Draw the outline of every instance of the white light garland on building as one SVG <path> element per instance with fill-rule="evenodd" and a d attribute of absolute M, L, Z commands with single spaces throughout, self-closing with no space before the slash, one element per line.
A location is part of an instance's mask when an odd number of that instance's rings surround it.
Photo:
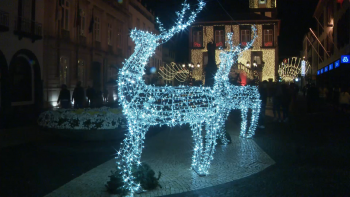
<path fill-rule="evenodd" d="M 224 128 L 225 122 L 231 109 L 242 109 L 242 123 L 240 136 L 249 138 L 253 136 L 255 131 L 260 108 L 260 96 L 256 87 L 246 86 L 244 87 L 234 86 L 229 83 L 228 75 L 232 66 L 242 52 L 249 49 L 256 39 L 256 27 L 252 26 L 254 33 L 254 38 L 246 47 L 236 46 L 234 47 L 232 43 L 232 33 L 228 34 L 228 43 L 231 48 L 229 51 L 223 51 L 220 55 L 221 62 L 220 67 L 215 76 L 215 82 L 214 87 L 191 87 L 185 86 L 173 87 L 169 86 L 159 87 L 152 85 L 146 85 L 142 78 L 148 60 L 155 52 L 156 47 L 169 40 L 174 34 L 179 32 L 193 23 L 196 16 L 203 8 L 205 4 L 202 0 L 198 0 L 198 8 L 194 11 L 192 11 L 188 21 L 184 21 L 184 17 L 187 10 L 189 10 L 189 4 L 184 3 L 182 11 L 178 13 L 178 19 L 175 26 L 166 32 L 158 18 L 156 22 L 160 24 L 161 35 L 157 35 L 136 29 L 131 31 L 131 37 L 135 43 L 135 51 L 129 59 L 125 60 L 124 66 L 119 73 L 118 90 L 118 98 L 123 108 L 123 112 L 127 119 L 129 132 L 123 142 L 120 149 L 117 153 L 118 165 L 125 183 L 124 188 L 130 191 L 131 195 L 135 192 L 142 190 L 139 183 L 134 182 L 134 178 L 132 174 L 132 166 L 141 164 L 141 155 L 145 138 L 145 134 L 151 125 L 164 125 L 171 126 L 189 124 L 193 132 L 194 144 L 194 152 L 192 158 L 192 169 L 196 171 L 199 175 L 207 175 L 213 155 L 215 151 L 216 140 L 219 136 L 223 142 L 227 142 Z M 249 108 L 252 109 L 251 124 L 247 132 L 247 113 Z M 206 129 L 205 142 L 202 136 L 202 127 L 204 124 Z"/>

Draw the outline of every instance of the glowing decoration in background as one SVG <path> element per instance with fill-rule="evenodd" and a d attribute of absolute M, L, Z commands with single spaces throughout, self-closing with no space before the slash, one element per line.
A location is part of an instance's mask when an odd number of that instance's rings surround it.
<path fill-rule="evenodd" d="M 327 72 L 328 71 L 328 67 L 327 65 L 324 69 L 324 72 Z"/>
<path fill-rule="evenodd" d="M 305 76 L 305 70 L 306 64 L 305 60 L 302 60 L 301 65 L 301 76 Z"/>
<path fill-rule="evenodd" d="M 317 75 L 320 75 L 320 70 L 318 70 L 317 73 Z"/>
<path fill-rule="evenodd" d="M 283 80 L 288 81 L 292 81 L 296 78 L 301 74 L 302 76 L 303 65 L 303 61 L 305 64 L 304 75 L 307 73 L 310 67 L 310 66 L 309 62 L 296 57 L 291 57 L 293 58 L 284 59 L 282 63 L 279 65 L 279 69 L 278 71 L 279 75 Z"/>
<path fill-rule="evenodd" d="M 157 68 L 154 67 L 150 68 L 150 73 L 152 73 L 152 74 L 156 73 L 156 69 Z"/>
<path fill-rule="evenodd" d="M 342 55 L 341 58 L 341 63 L 350 63 L 350 55 Z"/>
<path fill-rule="evenodd" d="M 164 29 L 158 18 L 157 19 L 160 29 L 160 35 L 135 29 L 131 31 L 131 37 L 135 44 L 135 52 L 131 55 L 129 59 L 125 60 L 123 68 L 119 71 L 118 92 L 118 99 L 123 108 L 123 112 L 128 122 L 128 133 L 122 144 L 120 149 L 117 153 L 117 164 L 122 174 L 124 181 L 124 188 L 130 191 L 132 196 L 134 192 L 142 190 L 139 183 L 135 183 L 132 174 L 132 166 L 141 164 L 141 155 L 145 138 L 145 134 L 151 125 L 164 125 L 171 126 L 189 124 L 193 132 L 194 144 L 194 152 L 192 158 L 192 169 L 196 171 L 199 175 L 207 175 L 213 155 L 215 151 L 216 140 L 218 136 L 224 143 L 227 143 L 224 126 L 230 110 L 233 109 L 241 109 L 242 113 L 242 119 L 240 136 L 250 138 L 254 135 L 258 119 L 260 108 L 260 96 L 257 87 L 245 86 L 246 87 L 234 86 L 229 83 L 228 75 L 232 66 L 237 60 L 240 54 L 251 47 L 257 37 L 255 25 L 251 27 L 255 37 L 243 48 L 239 46 L 234 47 L 232 43 L 232 33 L 227 34 L 228 45 L 231 50 L 221 52 L 220 57 L 221 62 L 220 67 L 216 73 L 214 87 L 190 87 L 186 86 L 172 87 L 168 86 L 160 87 L 156 87 L 152 85 L 146 85 L 142 78 L 148 60 L 155 53 L 156 47 L 166 42 L 176 33 L 180 32 L 193 23 L 196 16 L 203 8 L 205 4 L 202 0 L 198 0 L 198 8 L 192 12 L 187 21 L 184 20 L 185 13 L 191 7 L 185 1 L 182 11 L 177 13 L 178 17 L 176 25 L 169 30 Z M 251 124 L 247 130 L 247 115 L 248 109 L 252 109 Z M 204 124 L 206 132 L 205 138 L 205 143 L 203 143 L 202 130 Z"/>
<path fill-rule="evenodd" d="M 321 72 L 322 75 L 324 71 L 324 70 L 322 67 Z"/>
<path fill-rule="evenodd" d="M 184 64 L 182 69 L 181 66 L 177 65 L 176 63 L 172 62 L 170 66 L 166 64 L 166 66 L 165 66 L 158 72 L 159 74 L 163 79 L 164 80 L 171 81 L 175 79 L 179 81 L 180 82 L 184 82 L 188 79 L 189 71 L 186 69 L 184 69 L 185 65 Z"/>

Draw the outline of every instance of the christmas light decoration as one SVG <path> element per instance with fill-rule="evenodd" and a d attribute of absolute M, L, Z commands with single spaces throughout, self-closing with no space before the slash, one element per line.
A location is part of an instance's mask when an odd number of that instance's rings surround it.
<path fill-rule="evenodd" d="M 165 68 L 160 69 L 159 74 L 164 80 L 171 81 L 175 79 L 179 81 L 180 82 L 185 82 L 188 78 L 189 72 L 187 69 L 181 68 L 182 67 L 176 64 L 177 63 L 172 62 L 170 65 L 170 66 L 166 64 L 167 65 L 163 67 Z"/>
<path fill-rule="evenodd" d="M 118 97 L 123 109 L 123 113 L 126 117 L 129 131 L 121 146 L 120 150 L 117 153 L 117 165 L 121 172 L 125 183 L 123 188 L 130 191 L 131 196 L 136 192 L 143 191 L 139 183 L 134 182 L 134 178 L 132 175 L 132 166 L 141 164 L 141 155 L 145 138 L 145 134 L 151 125 L 164 125 L 171 126 L 189 124 L 193 132 L 194 144 L 194 150 L 191 167 L 200 175 L 207 175 L 213 155 L 215 151 L 216 139 L 219 137 L 224 143 L 227 142 L 224 128 L 225 122 L 231 109 L 242 109 L 242 120 L 240 136 L 249 138 L 253 136 L 256 128 L 260 107 L 260 96 L 256 87 L 247 86 L 243 87 L 234 86 L 229 83 L 228 75 L 232 66 L 242 52 L 250 48 L 256 39 L 256 29 L 253 25 L 254 37 L 245 47 L 239 46 L 233 46 L 232 39 L 232 33 L 227 34 L 230 50 L 221 52 L 220 57 L 221 61 L 219 69 L 215 76 L 215 80 L 214 87 L 191 87 L 185 86 L 173 87 L 169 86 L 159 87 L 152 85 L 146 85 L 142 78 L 148 60 L 155 52 L 156 47 L 169 40 L 174 34 L 179 32 L 193 23 L 196 16 L 203 8 L 205 4 L 202 0 L 198 0 L 198 8 L 192 12 L 187 21 L 184 20 L 185 13 L 191 8 L 185 1 L 182 11 L 178 13 L 178 19 L 175 26 L 166 31 L 157 17 L 157 22 L 160 27 L 160 35 L 155 35 L 150 32 L 146 32 L 136 29 L 131 31 L 131 37 L 135 43 L 135 51 L 129 59 L 125 60 L 124 65 L 119 74 L 118 89 Z M 251 124 L 247 132 L 247 113 L 249 108 L 252 110 Z M 205 144 L 202 135 L 202 127 L 204 124 L 206 129 Z"/>
<path fill-rule="evenodd" d="M 291 58 L 286 59 L 279 65 L 279 69 L 278 71 L 279 75 L 283 80 L 288 81 L 292 81 L 300 75 L 304 74 L 305 75 L 308 71 L 310 67 L 310 66 L 309 62 L 302 59 L 302 58 L 293 57 Z"/>

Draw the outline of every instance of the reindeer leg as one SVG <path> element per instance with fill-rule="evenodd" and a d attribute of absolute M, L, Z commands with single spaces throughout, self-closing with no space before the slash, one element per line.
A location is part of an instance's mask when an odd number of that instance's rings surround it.
<path fill-rule="evenodd" d="M 137 124 L 129 124 L 129 131 L 126 138 L 124 139 L 122 147 L 118 153 L 118 156 L 121 157 L 121 161 L 118 161 L 117 163 L 123 178 L 124 182 L 124 187 L 129 190 L 132 196 L 134 192 L 137 192 L 142 190 L 139 183 L 134 183 L 134 178 L 132 174 L 132 168 L 140 165 L 141 164 L 140 160 L 143 147 L 143 143 L 145 138 L 145 134 L 150 126 L 144 126 Z"/>
<path fill-rule="evenodd" d="M 206 137 L 204 150 L 200 151 L 199 160 L 200 161 L 196 163 L 196 165 L 194 169 L 200 177 L 201 176 L 205 176 L 208 174 L 208 170 L 210 167 L 210 163 L 213 158 L 213 155 L 215 151 L 215 147 L 216 143 L 217 135 L 218 128 L 214 128 L 217 127 L 217 123 L 214 127 L 214 123 L 210 122 L 206 122 Z M 202 139 L 200 136 L 200 140 L 202 141 Z M 215 118 L 215 122 L 216 120 L 218 118 Z M 200 148 L 203 148 L 203 144 L 202 147 Z"/>
<path fill-rule="evenodd" d="M 252 107 L 252 111 L 251 124 L 249 128 L 248 133 L 246 137 L 249 138 L 250 138 L 255 135 L 255 132 L 257 125 L 259 117 L 260 109 L 260 101 L 253 103 L 251 107 Z"/>
<path fill-rule="evenodd" d="M 241 116 L 242 120 L 241 125 L 240 137 L 246 137 L 246 132 L 247 122 L 247 118 L 248 108 L 244 107 L 241 110 Z"/>
<path fill-rule="evenodd" d="M 226 136 L 225 121 L 227 120 L 229 113 L 229 111 L 225 111 L 222 116 L 220 120 L 219 121 L 219 128 L 217 137 L 221 142 L 224 145 L 228 145 L 226 144 L 230 143 L 230 139 L 229 141 Z"/>
<path fill-rule="evenodd" d="M 194 125 L 191 125 L 191 127 L 193 134 L 192 136 L 194 140 L 194 152 L 192 158 L 192 166 L 191 164 L 192 169 L 198 173 L 198 168 L 200 167 L 202 151 L 203 151 L 203 140 L 201 132 L 202 128 L 202 124 L 198 124 Z"/>

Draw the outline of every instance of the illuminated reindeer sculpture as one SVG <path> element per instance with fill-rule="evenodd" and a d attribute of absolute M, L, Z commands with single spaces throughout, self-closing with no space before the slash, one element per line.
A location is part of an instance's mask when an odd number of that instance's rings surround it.
<path fill-rule="evenodd" d="M 131 195 L 136 191 L 142 189 L 139 184 L 134 182 L 134 178 L 132 174 L 132 166 L 141 164 L 140 160 L 146 133 L 150 126 L 155 125 L 165 125 L 172 126 L 185 124 L 189 124 L 193 132 L 194 144 L 194 153 L 192 159 L 192 168 L 200 175 L 206 175 L 210 166 L 210 162 L 213 158 L 217 137 L 221 138 L 225 141 L 224 129 L 225 121 L 231 109 L 241 109 L 243 120 L 241 128 L 241 137 L 253 137 L 260 105 L 259 95 L 255 87 L 238 87 L 230 85 L 228 79 L 228 75 L 231 67 L 239 54 L 250 47 L 256 38 L 256 30 L 254 26 L 253 28 L 255 35 L 253 40 L 244 48 L 232 46 L 232 33 L 228 35 L 229 44 L 231 45 L 231 50 L 226 52 L 223 51 L 220 56 L 221 62 L 220 67 L 215 77 L 215 82 L 214 87 L 191 87 L 185 86 L 173 87 L 169 86 L 161 87 L 156 87 L 152 85 L 146 85 L 143 80 L 144 70 L 150 57 L 154 54 L 156 47 L 168 41 L 174 34 L 179 32 L 184 29 L 192 23 L 205 4 L 202 0 L 199 0 L 197 9 L 191 13 L 188 21 L 184 21 L 185 12 L 191 8 L 185 1 L 181 13 L 178 13 L 178 20 L 175 26 L 166 32 L 162 25 L 157 18 L 157 22 L 160 25 L 161 35 L 156 35 L 136 29 L 131 31 L 131 37 L 136 44 L 135 51 L 130 58 L 126 60 L 123 67 L 119 73 L 119 78 L 118 82 L 119 88 L 118 92 L 119 100 L 123 108 L 123 112 L 127 119 L 129 132 L 123 142 L 120 149 L 117 154 L 118 161 L 117 163 L 125 183 L 124 188 L 130 191 Z M 246 120 L 248 108 L 252 108 L 253 110 L 251 125 L 246 134 Z M 202 130 L 204 124 L 206 132 L 205 138 L 205 143 L 203 143 Z"/>

